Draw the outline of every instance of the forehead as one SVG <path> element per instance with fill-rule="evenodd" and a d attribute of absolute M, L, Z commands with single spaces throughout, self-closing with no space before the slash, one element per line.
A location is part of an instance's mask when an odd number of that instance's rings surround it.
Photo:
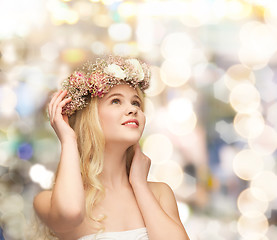
<path fill-rule="evenodd" d="M 121 85 L 117 85 L 111 88 L 109 92 L 104 96 L 107 97 L 110 95 L 118 93 L 124 95 L 133 95 L 131 96 L 136 95 L 138 95 L 137 90 L 135 89 L 131 86 L 127 84 L 119 84 Z"/>

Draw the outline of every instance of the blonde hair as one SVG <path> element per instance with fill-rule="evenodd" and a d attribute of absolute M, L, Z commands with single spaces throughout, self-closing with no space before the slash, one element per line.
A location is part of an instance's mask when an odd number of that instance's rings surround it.
<path fill-rule="evenodd" d="M 104 163 L 104 155 L 105 141 L 98 114 L 98 98 L 91 98 L 88 106 L 75 114 L 70 118 L 70 125 L 74 130 L 77 136 L 77 140 L 80 157 L 80 161 L 81 173 L 84 186 L 86 194 L 86 212 L 89 217 L 96 222 L 101 222 L 106 216 L 92 216 L 92 210 L 93 206 L 100 202 L 104 196 L 105 190 L 103 186 L 98 177 L 101 172 L 102 172 Z M 126 155 L 126 166 L 127 174 L 129 175 L 131 165 L 133 156 L 134 155 L 133 146 L 128 148 Z M 144 96 L 141 90 L 137 88 L 137 92 L 142 102 L 142 110 L 144 110 Z"/>
<path fill-rule="evenodd" d="M 77 137 L 78 150 L 80 155 L 80 164 L 81 174 L 86 195 L 86 213 L 89 218 L 93 220 L 98 227 L 99 232 L 105 230 L 101 223 L 105 218 L 105 215 L 93 216 L 92 211 L 93 207 L 102 200 L 105 194 L 105 189 L 99 179 L 99 174 L 102 172 L 104 163 L 104 156 L 105 140 L 98 114 L 98 98 L 95 97 L 88 99 L 89 104 L 83 109 L 78 111 L 69 118 L 69 123 L 75 132 Z M 128 177 L 134 153 L 133 145 L 126 150 L 126 168 Z M 139 88 L 135 88 L 142 103 L 141 107 L 144 112 L 144 94 Z M 47 235 L 48 239 L 57 239 L 52 231 L 46 227 L 44 231 L 45 235 Z M 58 169 L 57 168 L 56 175 L 57 176 Z"/>
<path fill-rule="evenodd" d="M 104 195 L 104 188 L 100 181 L 98 177 L 103 169 L 103 164 L 105 141 L 98 115 L 98 98 L 91 98 L 91 99 L 87 107 L 81 110 L 76 112 L 70 119 L 70 125 L 74 130 L 76 134 L 79 153 L 80 155 L 80 166 L 83 183 L 86 195 L 86 212 L 89 217 L 96 222 L 103 220 L 103 216 L 99 218 L 100 217 L 93 216 L 91 210 L 93 206 L 100 202 Z"/>

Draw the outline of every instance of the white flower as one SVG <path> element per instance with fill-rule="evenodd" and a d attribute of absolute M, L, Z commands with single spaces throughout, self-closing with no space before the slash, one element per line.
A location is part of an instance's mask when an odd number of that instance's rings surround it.
<path fill-rule="evenodd" d="M 107 66 L 104 70 L 105 73 L 110 75 L 116 78 L 122 79 L 126 78 L 126 76 L 125 72 L 120 68 L 121 67 L 115 64 L 111 64 Z"/>
<path fill-rule="evenodd" d="M 144 79 L 144 73 L 142 68 L 141 65 L 137 59 L 129 59 L 125 61 L 127 62 L 132 65 L 133 65 L 135 72 L 139 75 L 137 76 L 140 82 L 141 81 Z"/>

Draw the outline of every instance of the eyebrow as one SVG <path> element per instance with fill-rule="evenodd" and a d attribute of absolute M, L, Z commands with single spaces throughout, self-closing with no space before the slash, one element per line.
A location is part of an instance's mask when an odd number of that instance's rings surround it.
<path fill-rule="evenodd" d="M 120 93 L 113 93 L 115 94 L 111 94 L 111 95 L 106 98 L 109 99 L 116 96 L 124 97 L 124 95 Z M 134 95 L 131 97 L 134 97 L 140 100 L 141 102 L 141 100 L 138 95 Z"/>

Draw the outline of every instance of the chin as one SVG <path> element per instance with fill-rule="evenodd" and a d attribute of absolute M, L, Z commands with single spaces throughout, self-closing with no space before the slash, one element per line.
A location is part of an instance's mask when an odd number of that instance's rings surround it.
<path fill-rule="evenodd" d="M 128 148 L 131 146 L 135 145 L 140 139 L 140 136 L 139 138 L 125 139 L 123 141 L 123 138 L 120 142 L 123 144 L 121 145 L 125 145 L 125 143 Z"/>

